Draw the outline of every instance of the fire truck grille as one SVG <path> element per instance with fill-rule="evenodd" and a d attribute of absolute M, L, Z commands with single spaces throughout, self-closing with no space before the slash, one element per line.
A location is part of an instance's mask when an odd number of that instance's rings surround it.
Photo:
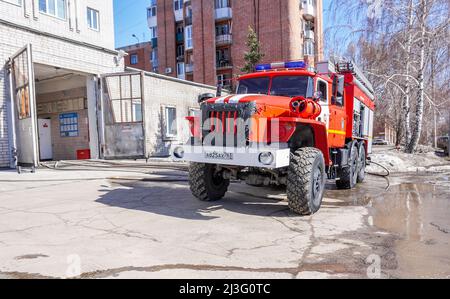
<path fill-rule="evenodd" d="M 224 104 L 204 104 L 202 107 L 202 115 L 204 120 L 203 131 L 203 145 L 208 146 L 218 146 L 223 147 L 227 146 L 238 147 L 243 147 L 249 145 L 249 121 L 255 112 L 256 111 L 254 102 L 248 103 Z"/>

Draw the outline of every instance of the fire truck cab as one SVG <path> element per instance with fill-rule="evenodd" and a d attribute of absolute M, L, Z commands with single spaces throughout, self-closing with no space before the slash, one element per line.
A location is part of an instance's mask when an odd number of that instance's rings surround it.
<path fill-rule="evenodd" d="M 350 189 L 364 181 L 366 164 L 372 149 L 372 136 L 375 105 L 373 87 L 353 62 L 319 63 L 316 71 L 306 66 L 305 62 L 261 64 L 256 67 L 256 72 L 239 77 L 235 95 L 202 98 L 200 114 L 188 118 L 192 137 L 186 145 L 176 147 L 173 152 L 173 158 L 190 162 L 189 175 L 190 188 L 194 196 L 203 201 L 219 200 L 225 196 L 231 180 L 242 180 L 254 186 L 286 185 L 289 206 L 292 211 L 302 215 L 312 215 L 320 209 L 327 179 L 335 179 L 338 189 Z"/>

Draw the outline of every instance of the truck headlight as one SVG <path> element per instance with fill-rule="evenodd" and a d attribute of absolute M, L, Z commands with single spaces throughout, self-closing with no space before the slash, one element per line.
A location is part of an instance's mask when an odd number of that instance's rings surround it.
<path fill-rule="evenodd" d="M 259 162 L 265 165 L 271 165 L 274 161 L 274 157 L 272 153 L 270 152 L 264 152 L 259 155 Z"/>
<path fill-rule="evenodd" d="M 184 148 L 182 147 L 176 147 L 174 151 L 174 156 L 179 159 L 183 159 L 185 154 Z"/>

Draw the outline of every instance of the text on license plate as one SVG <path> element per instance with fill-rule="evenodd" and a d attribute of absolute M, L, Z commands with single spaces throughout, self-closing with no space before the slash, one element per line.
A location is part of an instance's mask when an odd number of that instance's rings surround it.
<path fill-rule="evenodd" d="M 205 159 L 223 160 L 233 160 L 233 155 L 232 153 L 214 152 L 209 152 L 205 153 Z"/>

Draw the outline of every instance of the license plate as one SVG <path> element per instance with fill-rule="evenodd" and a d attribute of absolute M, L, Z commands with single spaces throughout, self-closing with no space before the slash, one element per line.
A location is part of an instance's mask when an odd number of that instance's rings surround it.
<path fill-rule="evenodd" d="M 205 153 L 205 159 L 218 160 L 233 160 L 233 158 L 234 158 L 232 153 L 214 152 L 209 152 Z"/>

